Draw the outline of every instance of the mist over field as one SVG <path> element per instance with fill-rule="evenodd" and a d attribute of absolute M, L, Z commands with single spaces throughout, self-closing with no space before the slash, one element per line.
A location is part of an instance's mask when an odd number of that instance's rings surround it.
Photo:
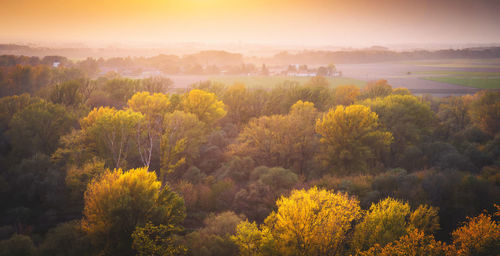
<path fill-rule="evenodd" d="M 238 255 L 453 256 L 500 255 L 500 29 L 500 1 L 482 0 L 350 0 L 255 0 L 251 1 L 209 0 L 44 0 L 0 0 L 0 175 L 0 256 L 107 255 Z"/>

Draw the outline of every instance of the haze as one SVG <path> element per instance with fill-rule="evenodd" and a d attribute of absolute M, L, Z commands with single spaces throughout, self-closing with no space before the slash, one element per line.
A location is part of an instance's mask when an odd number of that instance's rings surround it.
<path fill-rule="evenodd" d="M 121 1 L 101 0 L 48 0 L 44 1 L 28 0 L 0 0 L 0 23 L 3 27 L 0 31 L 0 41 L 4 43 L 18 43 L 23 42 L 108 44 L 117 43 L 136 45 L 148 45 L 185 42 L 218 43 L 250 43 L 280 45 L 300 45 L 307 46 L 330 45 L 354 47 L 361 46 L 399 44 L 441 44 L 496 43 L 500 42 L 500 31 L 497 27 L 500 23 L 500 1 L 486 0 L 447 0 L 431 1 L 365 0 L 351 1 L 329 0 L 277 0 L 273 1 L 191 0 L 180 1 L 168 0 L 125 0 Z"/>

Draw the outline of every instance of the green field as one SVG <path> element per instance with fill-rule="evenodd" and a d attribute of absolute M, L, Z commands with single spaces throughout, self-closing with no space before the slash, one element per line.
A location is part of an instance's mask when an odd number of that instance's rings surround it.
<path fill-rule="evenodd" d="M 286 81 L 290 81 L 297 82 L 301 84 L 307 83 L 312 77 L 302 77 L 280 76 L 218 76 L 209 78 L 209 80 L 222 83 L 227 85 L 231 85 L 237 83 L 241 83 L 245 84 L 248 88 L 269 88 L 281 84 Z M 361 87 L 365 86 L 367 82 L 351 78 L 341 77 L 326 77 L 331 87 L 335 87 L 341 85 L 355 85 Z"/>
<path fill-rule="evenodd" d="M 458 85 L 475 88 L 486 89 L 500 89 L 500 78 L 496 77 L 477 77 L 455 76 L 438 76 L 434 77 L 423 77 L 422 79 L 452 84 Z"/>

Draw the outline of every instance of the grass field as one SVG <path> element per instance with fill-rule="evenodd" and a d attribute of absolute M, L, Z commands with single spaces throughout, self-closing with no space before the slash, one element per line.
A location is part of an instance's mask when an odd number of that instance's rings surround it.
<path fill-rule="evenodd" d="M 434 77 L 423 77 L 422 79 L 452 84 L 458 85 L 475 88 L 488 89 L 500 89 L 500 77 L 478 77 L 456 76 L 436 76 Z"/>
<path fill-rule="evenodd" d="M 209 78 L 209 80 L 222 83 L 227 85 L 231 85 L 237 83 L 241 83 L 245 84 L 248 88 L 269 88 L 280 84 L 286 81 L 290 81 L 297 82 L 301 84 L 307 83 L 312 77 L 303 77 L 281 76 L 218 76 Z M 335 87 L 341 85 L 354 85 L 362 87 L 366 85 L 365 81 L 344 77 L 326 77 L 331 87 Z"/>

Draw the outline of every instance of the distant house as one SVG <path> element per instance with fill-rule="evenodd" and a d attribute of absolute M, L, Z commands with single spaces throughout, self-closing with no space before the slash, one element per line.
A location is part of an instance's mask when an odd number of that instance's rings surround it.
<path fill-rule="evenodd" d="M 56 61 L 54 62 L 53 63 L 53 67 L 57 68 L 58 66 L 59 68 L 60 62 Z"/>

